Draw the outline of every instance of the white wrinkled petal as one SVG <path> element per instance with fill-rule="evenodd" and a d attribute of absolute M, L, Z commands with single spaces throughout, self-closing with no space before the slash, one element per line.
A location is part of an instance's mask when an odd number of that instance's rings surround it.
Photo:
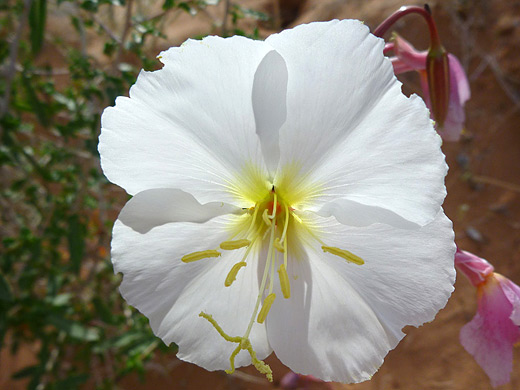
<path fill-rule="evenodd" d="M 102 115 L 102 129 L 99 146 L 103 171 L 111 181 L 121 186 L 130 194 L 153 188 L 179 188 L 194 195 L 200 203 L 215 201 L 230 203 L 238 201 L 230 189 L 246 165 L 252 165 L 262 172 L 265 168 L 258 138 L 255 131 L 255 120 L 252 104 L 252 94 L 254 75 L 263 57 L 273 49 L 263 42 L 238 37 L 228 38 L 208 37 L 200 41 L 189 40 L 179 48 L 172 48 L 160 54 L 165 67 L 155 72 L 141 72 L 136 83 L 130 90 L 130 97 L 118 97 L 115 107 L 108 107 Z"/>
<path fill-rule="evenodd" d="M 253 108 L 255 116 L 256 128 L 256 132 L 260 141 L 264 158 L 271 175 L 275 173 L 280 158 L 279 135 L 279 130 L 286 119 L 286 105 L 287 83 L 288 77 L 287 68 L 284 60 L 277 52 L 273 50 L 266 55 L 260 64 L 255 74 L 252 97 Z"/>
<path fill-rule="evenodd" d="M 279 291 L 267 320 L 268 339 L 277 357 L 292 370 L 301 374 L 312 375 L 324 380 L 354 383 L 369 379 L 382 363 L 385 355 L 392 348 L 382 326 L 374 313 L 359 294 L 350 286 L 332 269 L 322 262 L 316 260 L 314 253 L 303 261 L 291 261 L 288 272 L 291 284 L 291 299 L 283 299 Z"/>
<path fill-rule="evenodd" d="M 323 252 L 316 241 L 313 248 L 305 247 L 306 255 L 290 259 L 288 272 L 291 283 L 291 299 L 276 299 L 267 321 L 268 337 L 273 350 L 283 363 L 297 373 L 311 374 L 322 379 L 343 382 L 358 382 L 369 379 L 378 369 L 389 350 L 395 347 L 404 336 L 402 328 L 407 325 L 418 326 L 433 319 L 438 311 L 445 305 L 453 289 L 455 274 L 453 261 L 455 250 L 450 222 L 441 211 L 433 222 L 419 229 L 406 230 L 380 224 L 359 228 L 348 227 L 339 223 L 332 218 L 316 218 L 320 238 L 329 246 L 333 246 L 350 251 L 364 259 L 365 265 L 355 265 L 337 256 Z"/>
<path fill-rule="evenodd" d="M 281 161 L 280 170 L 285 165 L 296 165 L 300 176 L 322 188 L 321 196 L 314 199 L 312 211 L 320 211 L 328 202 L 336 202 L 334 210 L 339 219 L 346 218 L 349 210 L 341 211 L 342 205 L 338 200 L 345 199 L 363 206 L 384 208 L 402 218 L 394 220 L 397 227 L 403 219 L 422 227 L 434 219 L 445 196 L 444 179 L 447 169 L 440 147 L 441 140 L 433 128 L 428 111 L 421 99 L 414 96 L 408 98 L 401 93 L 401 85 L 394 76 L 391 62 L 383 57 L 384 42 L 370 34 L 368 28 L 359 21 L 350 20 L 336 21 L 303 25 L 271 36 L 265 41 L 277 50 L 285 60 L 289 75 L 287 95 L 287 120 L 280 130 Z M 372 222 L 395 223 L 391 219 L 360 221 L 353 224 L 362 225 Z"/>
<path fill-rule="evenodd" d="M 138 193 L 125 204 L 118 218 L 122 223 L 141 233 L 145 233 L 157 226 L 173 222 L 195 222 L 202 223 L 221 215 L 241 212 L 240 208 L 220 202 L 213 202 L 201 205 L 192 195 L 178 189 L 165 188 L 167 189 L 156 189 L 146 190 Z"/>
<path fill-rule="evenodd" d="M 235 282 L 229 287 L 224 286 L 225 279 L 233 264 L 240 261 L 244 250 L 224 251 L 221 257 L 200 260 L 189 264 L 181 262 L 181 257 L 191 252 L 218 248 L 220 242 L 229 239 L 228 223 L 230 218 L 237 217 L 221 216 L 204 223 L 170 223 L 156 227 L 144 234 L 139 233 L 118 220 L 114 226 L 112 246 L 112 259 L 115 271 L 124 274 L 120 290 L 126 301 L 148 317 L 154 333 L 167 344 L 174 342 L 179 346 L 178 357 L 210 370 L 229 369 L 229 357 L 237 345 L 223 339 L 206 319 L 199 317 L 201 310 L 212 315 L 229 336 L 243 336 L 255 304 L 258 293 L 258 275 L 255 261 L 241 269 Z M 264 358 L 271 352 L 264 325 L 254 324 L 250 338 L 260 360 Z M 236 358 L 237 367 L 252 363 L 248 353 L 242 350 Z"/>

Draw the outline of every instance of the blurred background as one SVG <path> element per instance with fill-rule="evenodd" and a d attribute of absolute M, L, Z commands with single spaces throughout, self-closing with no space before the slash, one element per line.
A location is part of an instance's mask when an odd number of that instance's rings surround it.
<path fill-rule="evenodd" d="M 97 148 L 101 113 L 119 95 L 126 95 L 141 68 L 149 70 L 161 68 L 155 56 L 167 47 L 179 45 L 187 38 L 200 38 L 209 34 L 227 36 L 238 34 L 260 39 L 285 28 L 312 21 L 348 18 L 362 19 L 372 30 L 398 7 L 419 2 L 384 0 L 163 0 L 0 0 L 0 390 L 145 389 L 278 389 L 280 379 L 288 370 L 272 355 L 267 361 L 274 370 L 275 382 L 270 384 L 252 368 L 245 368 L 230 376 L 222 372 L 209 372 L 175 358 L 176 346 L 166 346 L 152 335 L 146 318 L 124 303 L 117 290 L 121 275 L 114 275 L 109 255 L 111 227 L 128 196 L 119 188 L 107 182 L 100 169 Z M 453 221 L 458 246 L 493 262 L 496 270 L 520 285 L 520 0 L 440 0 L 429 2 L 445 47 L 460 59 L 468 74 L 473 97 L 466 106 L 466 130 L 460 142 L 443 144 L 450 168 L 446 181 L 448 192 L 444 210 Z M 388 355 L 382 367 L 371 381 L 356 385 L 314 384 L 308 388 L 368 390 L 391 389 L 491 389 L 487 376 L 458 342 L 459 329 L 475 315 L 476 291 L 462 275 L 450 300 L 434 321 L 419 328 L 404 328 L 408 336 Z M 425 23 L 419 16 L 407 16 L 394 29 L 420 49 L 428 48 L 428 36 Z M 516 348 L 512 381 L 501 389 L 520 389 L 520 348 Z M 418 75 L 412 73 L 401 76 L 405 93 L 421 92 Z"/>

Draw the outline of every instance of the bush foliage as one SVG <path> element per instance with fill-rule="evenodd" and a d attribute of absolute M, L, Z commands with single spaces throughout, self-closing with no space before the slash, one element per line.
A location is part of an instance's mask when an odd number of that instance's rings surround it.
<path fill-rule="evenodd" d="M 173 357 L 176 346 L 167 347 L 152 334 L 146 318 L 125 303 L 118 293 L 120 276 L 113 273 L 109 252 L 111 226 L 127 197 L 122 190 L 107 182 L 100 169 L 97 145 L 102 110 L 120 95 L 126 95 L 141 68 L 150 70 L 161 66 L 155 58 L 159 50 L 170 46 L 163 28 L 180 14 L 209 14 L 217 6 L 226 16 L 220 21 L 208 18 L 207 33 L 229 35 L 246 33 L 238 27 L 241 19 L 266 20 L 266 15 L 230 2 L 204 0 L 151 2 L 126 0 L 8 0 L 0 2 L 0 176 L 1 225 L 0 230 L 0 344 L 3 351 L 15 355 L 23 345 L 35 349 L 34 363 L 14 373 L 13 379 L 26 379 L 28 389 L 69 390 L 82 387 L 86 383 L 97 389 L 116 389 L 121 380 L 130 373 L 144 373 L 147 361 L 164 352 Z M 258 31 L 251 29 L 249 36 L 257 37 Z"/>

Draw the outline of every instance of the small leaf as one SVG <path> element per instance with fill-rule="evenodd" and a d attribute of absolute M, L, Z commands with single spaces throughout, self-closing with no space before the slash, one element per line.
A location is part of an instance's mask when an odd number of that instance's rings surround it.
<path fill-rule="evenodd" d="M 173 8 L 175 5 L 175 0 L 165 0 L 162 6 L 163 10 L 167 10 Z"/>
<path fill-rule="evenodd" d="M 67 378 L 66 378 L 55 383 L 53 388 L 56 390 L 70 390 L 79 388 L 79 386 L 83 384 L 88 380 L 90 376 L 87 374 L 75 374 L 77 375 L 72 375 Z"/>
<path fill-rule="evenodd" d="M 14 379 L 20 379 L 28 377 L 33 375 L 37 372 L 42 370 L 41 366 L 39 365 L 35 365 L 31 366 L 28 366 L 14 373 L 11 378 Z"/>
<path fill-rule="evenodd" d="M 69 224 L 68 235 L 67 235 L 69 247 L 71 269 L 76 273 L 79 272 L 85 248 L 85 227 L 82 223 L 78 215 L 74 215 L 69 218 Z"/>
<path fill-rule="evenodd" d="M 0 275 L 0 301 L 10 301 L 12 300 L 12 296 L 11 289 L 7 281 L 1 273 Z"/>
<path fill-rule="evenodd" d="M 30 28 L 30 41 L 32 50 L 34 55 L 38 53 L 41 49 L 44 38 L 45 27 L 46 21 L 46 0 L 33 0 L 28 16 Z"/>
<path fill-rule="evenodd" d="M 70 337 L 77 340 L 82 341 L 95 341 L 99 340 L 99 333 L 98 329 L 94 328 L 90 328 L 86 327 L 79 323 L 71 321 L 62 317 L 55 315 L 49 315 L 47 318 L 48 322 L 53 325 L 58 329 L 63 331 Z"/>

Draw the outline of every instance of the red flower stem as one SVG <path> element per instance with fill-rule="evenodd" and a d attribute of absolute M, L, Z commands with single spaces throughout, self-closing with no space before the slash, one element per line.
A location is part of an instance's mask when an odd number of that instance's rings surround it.
<path fill-rule="evenodd" d="M 427 22 L 430 33 L 430 42 L 432 48 L 437 48 L 441 46 L 439 35 L 429 7 L 428 5 L 425 5 L 424 8 L 417 6 L 404 6 L 402 7 L 391 15 L 385 20 L 374 30 L 373 34 L 378 37 L 382 37 L 399 19 L 409 14 L 413 14 L 413 13 L 421 15 L 425 20 Z"/>

